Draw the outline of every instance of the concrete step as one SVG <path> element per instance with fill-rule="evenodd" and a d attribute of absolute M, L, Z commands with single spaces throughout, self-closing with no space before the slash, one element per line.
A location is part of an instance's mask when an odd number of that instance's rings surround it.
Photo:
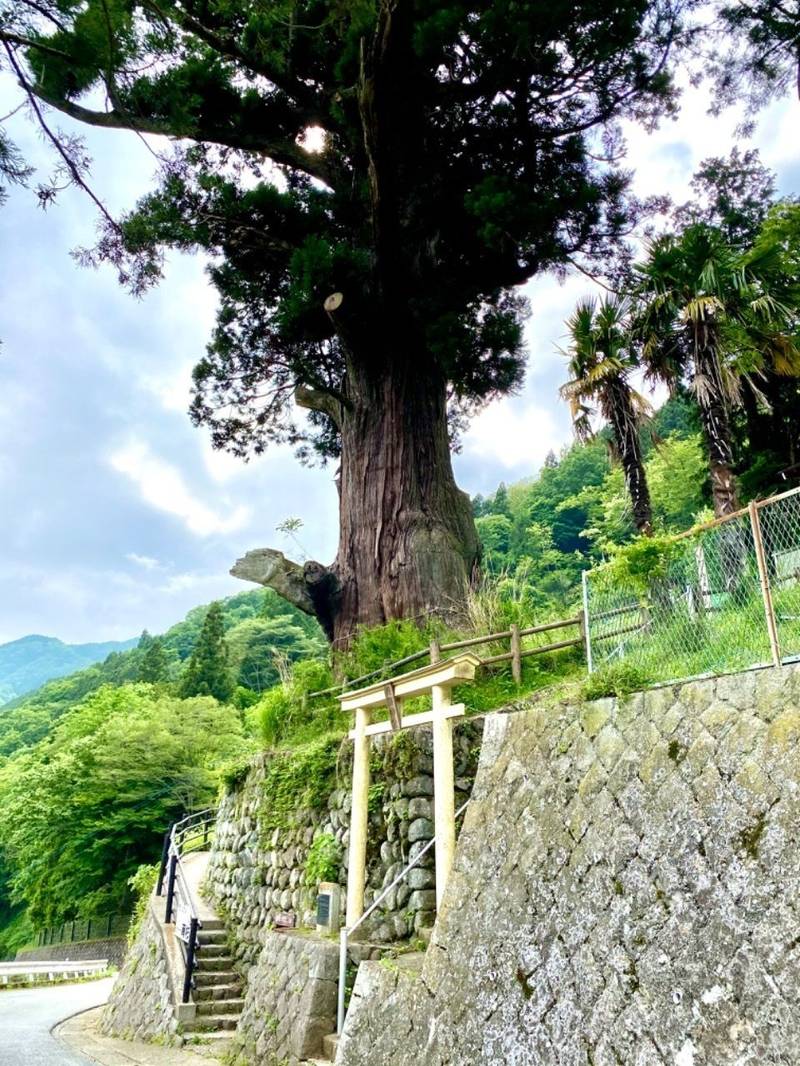
<path fill-rule="evenodd" d="M 222 955 L 204 958 L 201 953 L 197 958 L 198 966 L 198 972 L 208 972 L 231 971 L 233 967 L 233 958 L 229 955 Z"/>
<path fill-rule="evenodd" d="M 204 1032 L 208 1033 L 223 1030 L 235 1030 L 239 1018 L 239 1014 L 198 1014 L 194 1019 L 183 1022 L 183 1029 L 187 1032 Z"/>
<path fill-rule="evenodd" d="M 214 985 L 208 985 L 204 986 L 196 985 L 193 995 L 194 1001 L 198 1003 L 209 1001 L 214 1001 L 231 999 L 235 999 L 241 996 L 242 988 L 241 982 L 233 982 Z"/>
<path fill-rule="evenodd" d="M 244 1004 L 244 998 L 229 998 L 231 999 L 201 1001 L 197 1003 L 197 1012 L 198 1016 L 214 1015 L 240 1015 Z"/>
<path fill-rule="evenodd" d="M 198 941 L 201 945 L 214 944 L 226 944 L 227 940 L 227 935 L 224 929 L 207 930 L 205 926 L 198 932 Z"/>
<path fill-rule="evenodd" d="M 323 1037 L 323 1057 L 334 1063 L 339 1042 L 339 1035 L 335 1033 L 328 1034 Z"/>
<path fill-rule="evenodd" d="M 230 952 L 230 947 L 225 941 L 218 943 L 211 942 L 207 943 L 201 942 L 198 946 L 198 958 L 212 958 L 222 956 L 228 956 Z"/>
<path fill-rule="evenodd" d="M 204 917 L 202 920 L 202 924 L 201 933 L 225 931 L 225 927 L 223 921 L 217 918 L 212 918 Z"/>
<path fill-rule="evenodd" d="M 218 1066 L 221 1061 L 225 1061 L 225 1057 L 229 1054 L 229 1048 L 235 1036 L 235 1032 L 230 1030 L 220 1030 L 222 1031 L 205 1032 L 199 1031 L 186 1034 L 186 1044 L 194 1053 L 208 1057 Z"/>
<path fill-rule="evenodd" d="M 240 983 L 241 979 L 240 975 L 234 970 L 196 970 L 194 975 L 196 987 L 201 988 Z"/>

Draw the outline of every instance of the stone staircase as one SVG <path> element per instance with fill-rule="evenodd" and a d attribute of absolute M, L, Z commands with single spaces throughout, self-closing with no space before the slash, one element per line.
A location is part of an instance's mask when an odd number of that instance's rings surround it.
<path fill-rule="evenodd" d="M 193 1043 L 223 1045 L 233 1037 L 244 1005 L 242 977 L 235 969 L 224 924 L 201 896 L 199 890 L 207 863 L 207 853 L 196 853 L 184 859 L 184 867 L 201 924 L 196 954 L 196 965 L 192 995 L 193 1017 L 183 1013 L 181 1024 L 183 1031 Z"/>

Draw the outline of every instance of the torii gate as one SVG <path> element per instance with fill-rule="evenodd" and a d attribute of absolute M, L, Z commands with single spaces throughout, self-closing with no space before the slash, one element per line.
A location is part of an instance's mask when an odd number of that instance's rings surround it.
<path fill-rule="evenodd" d="M 436 899 L 439 908 L 453 862 L 455 847 L 455 817 L 452 719 L 465 715 L 464 704 L 451 704 L 451 690 L 454 685 L 473 680 L 481 661 L 475 654 L 465 653 L 448 660 L 400 675 L 389 682 L 381 682 L 339 696 L 342 710 L 355 712 L 355 727 L 348 735 L 354 742 L 354 754 L 346 912 L 346 928 L 351 928 L 363 914 L 364 902 L 370 773 L 370 736 L 432 723 L 433 731 Z M 432 693 L 432 711 L 402 716 L 402 704 L 406 698 L 427 693 Z M 372 709 L 388 707 L 389 717 L 387 721 L 371 723 Z"/>

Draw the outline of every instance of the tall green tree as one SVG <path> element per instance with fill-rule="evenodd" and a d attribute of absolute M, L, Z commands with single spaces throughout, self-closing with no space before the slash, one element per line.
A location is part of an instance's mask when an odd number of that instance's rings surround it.
<path fill-rule="evenodd" d="M 169 677 L 169 659 L 161 637 L 156 637 L 151 639 L 143 654 L 138 673 L 138 680 L 143 682 L 152 683 L 166 682 Z"/>
<path fill-rule="evenodd" d="M 141 291 L 160 277 L 164 248 L 205 249 L 219 297 L 218 323 L 207 354 L 195 367 L 193 419 L 210 427 L 214 444 L 243 455 L 283 441 L 295 444 L 303 458 L 335 458 L 339 461 L 340 539 L 334 565 L 290 563 L 280 553 L 263 551 L 235 572 L 270 585 L 322 622 L 331 638 L 345 642 L 356 626 L 426 611 L 457 600 L 478 558 L 478 541 L 468 499 L 455 485 L 448 432 L 474 410 L 521 383 L 525 302 L 516 288 L 541 271 L 607 253 L 629 221 L 624 202 L 627 175 L 595 149 L 603 134 L 613 156 L 616 119 L 652 121 L 675 104 L 668 71 L 689 0 L 618 0 L 613 4 L 438 0 L 284 0 L 205 4 L 195 0 L 14 0 L 0 21 L 5 60 L 61 155 L 66 176 L 86 184 L 81 153 L 49 127 L 45 105 L 88 125 L 170 137 L 176 143 L 158 188 L 121 221 L 106 218 L 106 232 L 87 260 L 114 262 L 124 282 Z M 296 405 L 311 413 L 298 420 Z"/>
<path fill-rule="evenodd" d="M 678 230 L 698 222 L 719 228 L 730 245 L 742 251 L 751 246 L 776 199 L 776 180 L 774 172 L 764 166 L 756 149 L 741 151 L 736 145 L 727 157 L 709 157 L 701 162 L 691 181 L 692 199 L 676 209 L 673 216 Z"/>
<path fill-rule="evenodd" d="M 567 323 L 570 340 L 568 350 L 570 381 L 561 387 L 561 395 L 569 402 L 575 434 L 580 441 L 592 439 L 594 432 L 592 420 L 595 414 L 595 403 L 610 428 L 612 451 L 622 468 L 631 506 L 634 525 L 639 532 L 648 535 L 652 532 L 652 510 L 642 451 L 641 431 L 651 412 L 650 403 L 630 385 L 630 374 L 637 367 L 627 301 L 616 296 L 600 300 L 588 299 L 580 301 Z"/>
<path fill-rule="evenodd" d="M 219 602 L 215 602 L 209 608 L 203 625 L 184 674 L 181 686 L 181 694 L 185 697 L 208 695 L 224 703 L 231 699 L 234 689 L 234 683 L 228 663 L 228 652 L 225 635 L 222 606 Z"/>
<path fill-rule="evenodd" d="M 687 377 L 697 398 L 708 453 L 714 514 L 721 517 L 736 510 L 739 502 L 734 473 L 733 437 L 730 416 L 731 406 L 739 401 L 741 376 L 755 376 L 767 365 L 780 374 L 794 374 L 798 368 L 798 351 L 788 331 L 792 313 L 773 295 L 784 291 L 780 281 L 780 259 L 774 246 L 743 256 L 729 245 L 719 229 L 697 222 L 679 235 L 666 234 L 650 242 L 646 259 L 634 267 L 640 304 L 638 328 L 643 344 L 643 357 L 652 375 L 672 385 Z"/>

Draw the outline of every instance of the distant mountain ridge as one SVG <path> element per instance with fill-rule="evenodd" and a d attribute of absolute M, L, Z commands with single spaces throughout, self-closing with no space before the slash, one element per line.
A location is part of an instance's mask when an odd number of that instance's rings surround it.
<path fill-rule="evenodd" d="M 48 680 L 59 678 L 103 660 L 111 653 L 125 651 L 136 646 L 139 638 L 132 638 L 128 640 L 81 644 L 67 644 L 57 638 L 33 634 L 0 645 L 0 706 L 38 687 Z"/>

